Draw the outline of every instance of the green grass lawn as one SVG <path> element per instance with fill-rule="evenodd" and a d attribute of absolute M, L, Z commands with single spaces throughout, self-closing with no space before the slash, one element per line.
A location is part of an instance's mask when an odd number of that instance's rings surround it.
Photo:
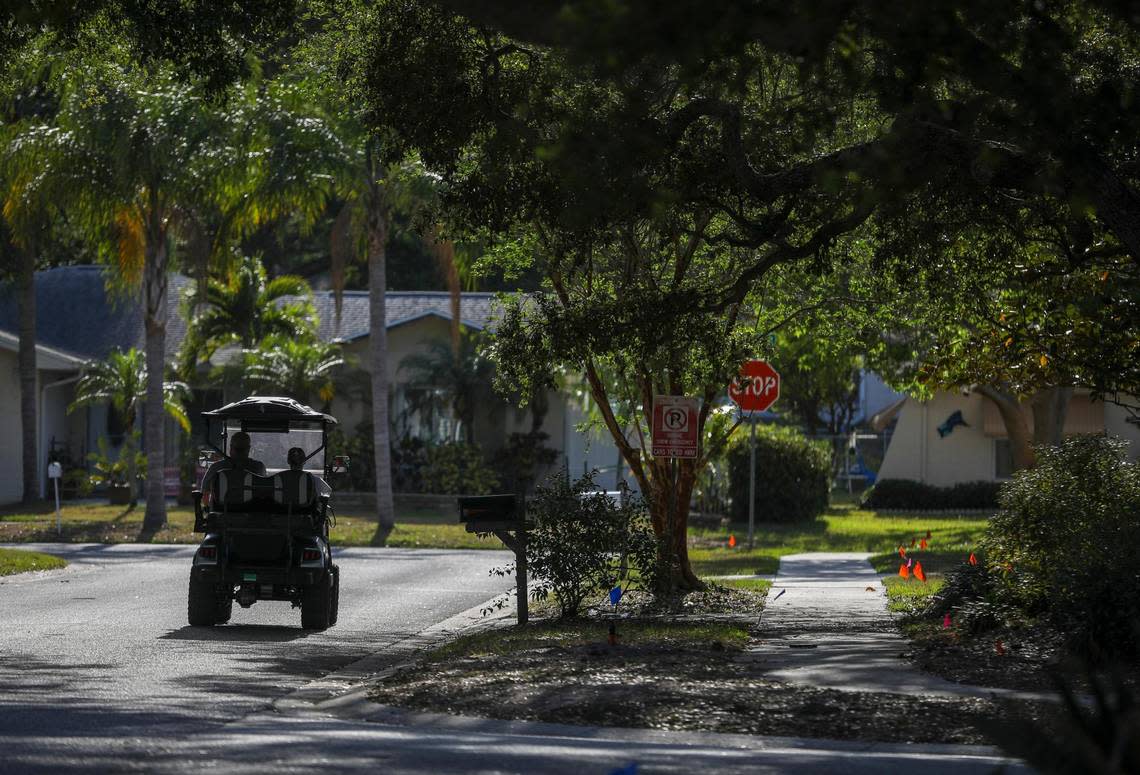
<path fill-rule="evenodd" d="M 897 571 L 897 546 L 932 531 L 930 550 L 918 554 L 929 574 L 938 575 L 957 562 L 962 562 L 975 545 L 987 521 L 976 517 L 883 516 L 845 504 L 831 508 L 824 516 L 805 524 L 789 525 L 758 522 L 754 550 L 745 549 L 747 526 L 736 524 L 725 530 L 692 528 L 689 553 L 696 571 L 701 576 L 763 574 L 775 574 L 781 555 L 814 551 L 854 551 L 875 553 L 872 561 L 878 571 L 885 574 Z M 143 509 L 96 504 L 66 504 L 63 509 L 63 535 L 57 539 L 54 512 L 47 504 L 37 509 L 14 507 L 0 511 L 0 542 L 54 541 L 110 543 L 137 542 L 142 528 Z M 397 524 L 384 545 L 397 547 L 503 549 L 499 540 L 466 533 L 454 512 L 410 509 L 397 513 Z M 376 532 L 376 521 L 362 509 L 345 508 L 339 515 L 331 537 L 338 546 L 368 546 Z M 200 536 L 192 532 L 193 514 L 189 507 L 168 508 L 168 525 L 150 540 L 165 543 L 198 543 Z M 734 549 L 727 546 L 729 534 L 735 534 L 738 543 Z"/>
<path fill-rule="evenodd" d="M 872 562 L 880 573 L 897 572 L 897 548 L 901 543 L 909 549 L 911 538 L 921 539 L 930 530 L 929 550 L 915 555 L 932 557 L 932 572 L 940 573 L 955 562 L 962 562 L 975 547 L 989 520 L 975 516 L 879 515 L 847 504 L 831 507 L 825 515 L 811 522 L 790 525 L 759 522 L 756 526 L 754 550 L 746 549 L 747 524 L 734 524 L 725 529 L 692 529 L 690 555 L 695 571 L 701 576 L 720 575 L 773 574 L 778 568 L 779 557 L 789 554 L 820 551 L 873 553 Z M 736 535 L 736 548 L 728 548 L 729 535 Z"/>
<path fill-rule="evenodd" d="M 0 510 L 0 543 L 60 541 L 78 543 L 128 543 L 138 541 L 142 528 L 144 508 L 141 503 L 132 510 L 122 506 L 83 503 L 65 504 L 62 510 L 62 534 L 56 533 L 54 508 L 47 504 L 30 509 L 18 506 Z M 409 509 L 397 512 L 397 526 L 387 538 L 386 546 L 407 547 L 502 549 L 498 539 L 483 539 L 465 532 L 455 513 Z M 337 523 L 330 533 L 334 544 L 341 546 L 369 546 L 376 531 L 377 521 L 360 510 L 347 509 L 337 516 Z M 193 509 L 187 506 L 168 507 L 168 525 L 150 539 L 155 543 L 198 543 L 202 536 L 193 532 Z"/>
<path fill-rule="evenodd" d="M 58 569 L 66 566 L 67 562 L 61 558 L 49 554 L 20 550 L 0 548 L 0 576 L 4 576 L 31 571 Z"/>

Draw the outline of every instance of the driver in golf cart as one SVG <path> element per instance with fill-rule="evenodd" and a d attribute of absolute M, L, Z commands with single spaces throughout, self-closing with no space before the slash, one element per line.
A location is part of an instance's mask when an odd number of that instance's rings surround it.
<path fill-rule="evenodd" d="M 243 469 L 259 476 L 267 476 L 267 471 L 263 462 L 250 457 L 251 439 L 249 434 L 241 431 L 234 433 L 230 441 L 229 453 L 227 457 L 213 463 L 204 474 L 201 484 L 201 490 L 204 495 L 204 500 L 208 503 L 214 490 L 212 484 L 221 472 L 238 469 Z"/>

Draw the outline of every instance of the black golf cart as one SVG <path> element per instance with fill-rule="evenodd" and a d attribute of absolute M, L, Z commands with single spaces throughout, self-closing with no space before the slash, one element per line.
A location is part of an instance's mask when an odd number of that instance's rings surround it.
<path fill-rule="evenodd" d="M 189 583 L 188 616 L 190 625 L 209 626 L 228 622 L 235 599 L 244 609 L 259 600 L 287 601 L 301 608 L 301 624 L 306 629 L 323 630 L 336 623 L 339 597 L 339 568 L 332 561 L 329 542 L 330 492 L 324 480 L 345 469 L 348 460 L 338 457 L 326 468 L 325 457 L 329 429 L 338 421 L 292 399 L 277 397 L 250 397 L 202 414 L 207 423 L 205 458 L 213 463 L 199 490 L 194 490 L 195 530 L 206 534 L 194 557 Z M 247 461 L 229 457 L 229 441 L 239 432 L 249 435 L 250 451 Z M 290 467 L 287 454 L 298 447 L 304 454 L 295 451 L 296 464 Z"/>

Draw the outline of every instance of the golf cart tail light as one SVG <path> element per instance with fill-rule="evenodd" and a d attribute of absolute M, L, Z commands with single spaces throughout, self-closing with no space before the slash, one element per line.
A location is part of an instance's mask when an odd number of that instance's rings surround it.
<path fill-rule="evenodd" d="M 321 554 L 319 550 L 314 548 L 308 548 L 303 550 L 302 555 L 302 562 L 315 562 L 320 560 Z"/>
<path fill-rule="evenodd" d="M 216 561 L 217 557 L 217 546 L 204 546 L 199 548 L 199 559 L 206 561 Z"/>

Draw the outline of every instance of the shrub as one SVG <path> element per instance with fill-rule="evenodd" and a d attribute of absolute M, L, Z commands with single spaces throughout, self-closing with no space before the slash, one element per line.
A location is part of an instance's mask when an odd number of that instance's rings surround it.
<path fill-rule="evenodd" d="M 1000 597 L 1029 614 L 1045 616 L 1059 632 L 1065 633 L 1073 650 L 1093 658 L 1102 654 L 1135 655 L 1139 640 L 1135 623 L 1140 617 L 1140 477 L 1140 463 L 1127 462 L 1124 442 L 1102 436 L 1079 436 L 1068 439 L 1059 447 L 1039 447 L 1036 467 L 1017 473 L 1001 492 L 1001 509 L 994 518 L 982 543 Z"/>
<path fill-rule="evenodd" d="M 761 425 L 756 428 L 756 482 L 757 516 L 765 521 L 786 522 L 813 520 L 827 508 L 830 489 L 830 448 L 827 442 L 808 440 L 794 428 Z M 732 513 L 735 520 L 746 520 L 748 514 L 749 468 L 750 453 L 748 433 L 738 433 L 728 453 Z"/>
<path fill-rule="evenodd" d="M 620 503 L 597 489 L 593 471 L 572 483 L 564 473 L 559 473 L 537 488 L 536 495 L 527 502 L 527 515 L 535 524 L 529 535 L 527 555 L 529 571 L 535 580 L 531 595 L 540 601 L 553 593 L 563 618 L 576 615 L 587 597 L 600 590 L 609 588 L 623 578 L 625 568 L 632 572 L 625 584 L 655 590 L 657 545 L 644 504 L 624 491 Z"/>
<path fill-rule="evenodd" d="M 352 491 L 371 492 L 375 490 L 375 477 L 374 444 L 372 436 L 372 422 L 365 421 L 358 424 L 351 435 L 347 434 L 338 427 L 332 429 L 329 434 L 328 447 L 325 458 L 330 459 L 335 455 L 346 455 L 351 459 L 347 477 L 347 485 Z M 331 483 L 339 489 L 342 485 L 338 482 Z"/>
<path fill-rule="evenodd" d="M 950 487 L 939 487 L 912 480 L 894 479 L 885 479 L 877 482 L 865 492 L 860 501 L 865 508 L 876 509 L 949 510 L 996 509 L 1001 484 L 997 482 L 977 481 L 957 484 Z"/>
<path fill-rule="evenodd" d="M 492 492 L 498 485 L 497 474 L 487 465 L 479 446 L 460 442 L 448 442 L 427 448 L 425 464 L 421 472 L 424 491 L 429 493 L 482 495 Z"/>

